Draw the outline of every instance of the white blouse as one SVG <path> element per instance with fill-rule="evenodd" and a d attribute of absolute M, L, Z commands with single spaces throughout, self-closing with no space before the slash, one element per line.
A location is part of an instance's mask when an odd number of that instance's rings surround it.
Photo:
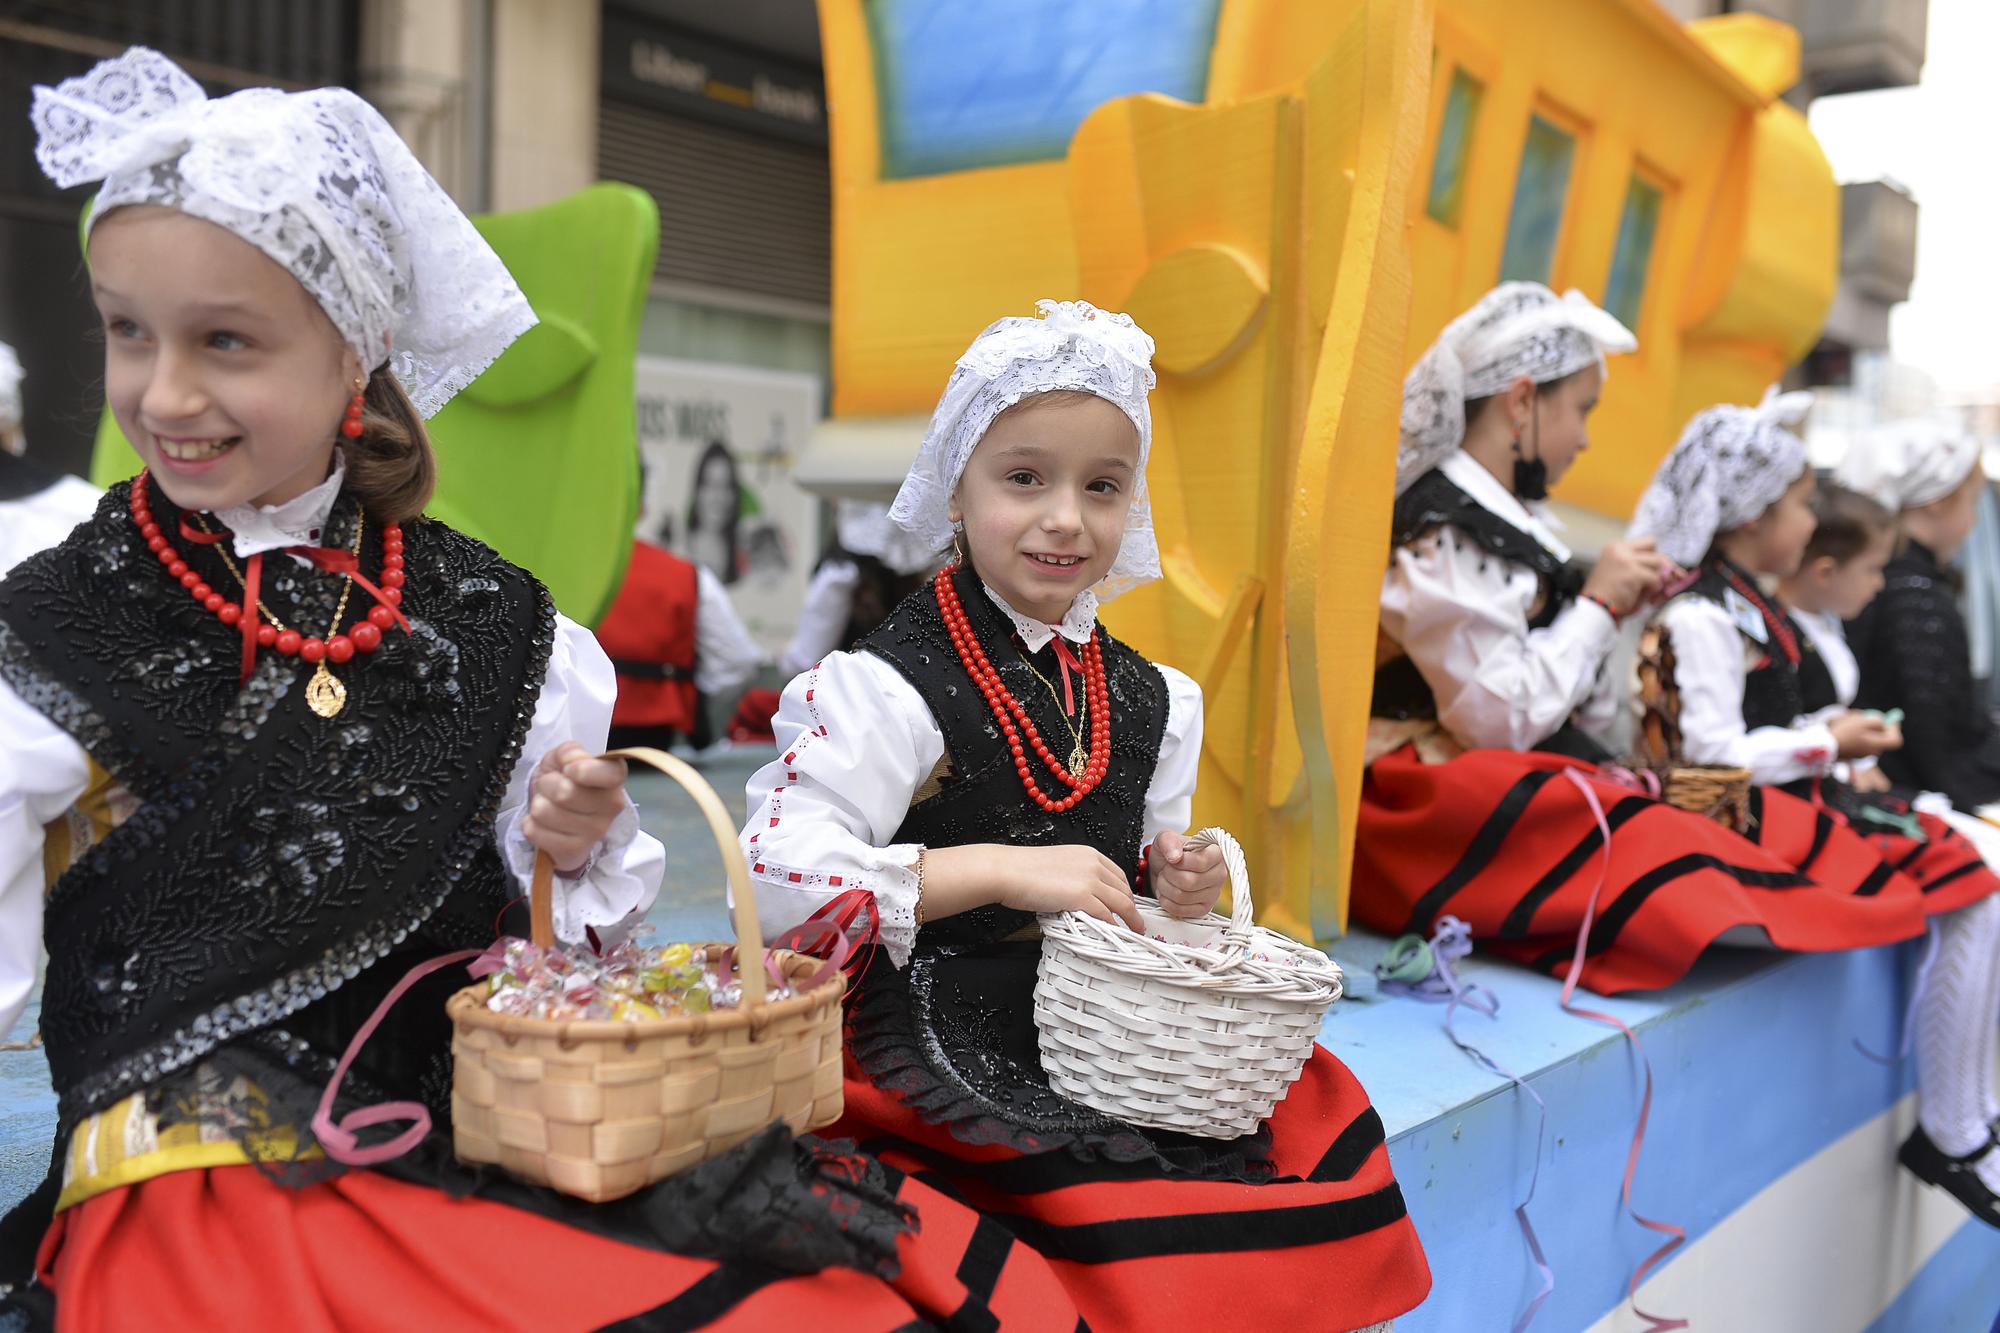
<path fill-rule="evenodd" d="M 774 724 L 780 757 L 756 771 L 746 785 L 746 808 L 752 812 L 740 838 L 756 882 L 759 918 L 767 940 L 783 932 L 847 889 L 872 891 L 881 923 L 880 939 L 896 966 L 905 966 L 916 938 L 917 862 L 921 846 L 892 843 L 918 792 L 945 753 L 944 738 L 925 700 L 894 666 L 867 651 L 832 653 L 787 685 Z M 1202 742 L 1201 688 L 1179 670 L 1155 664 L 1168 686 L 1168 711 L 1159 759 L 1146 794 L 1143 845 L 1148 847 L 1161 831 L 1187 829 Z M 1074 643 L 1086 642 L 1095 614 L 1095 598 L 1086 595 L 1057 628 L 1020 615 L 988 590 L 1033 653 L 1046 645 L 1055 632 Z"/>
<path fill-rule="evenodd" d="M 44 826 L 63 815 L 85 791 L 88 780 L 87 755 L 75 741 L 0 680 L 0 1033 L 11 1027 L 33 992 L 40 958 L 44 893 L 42 854 Z M 495 821 L 499 852 L 526 889 L 535 853 L 521 832 L 532 774 L 546 753 L 572 739 L 594 753 L 604 749 L 616 687 L 611 664 L 589 631 L 558 614 L 554 642 L 530 727 Z M 587 926 L 603 934 L 637 918 L 656 898 L 664 868 L 664 848 L 642 830 L 630 799 L 579 875 L 555 877 L 555 926 L 562 938 L 580 941 Z M 339 487 L 336 483 L 318 504 L 266 525 L 233 510 L 219 516 L 233 528 L 261 529 L 235 543 L 243 555 L 301 542 L 323 522 Z"/>
<path fill-rule="evenodd" d="M 1776 785 L 1834 772 L 1839 747 L 1826 723 L 1847 709 L 1839 704 L 1781 726 L 1745 727 L 1743 704 L 1747 674 L 1776 645 L 1765 645 L 1748 638 L 1737 622 L 1762 630 L 1761 616 L 1746 604 L 1735 612 L 1705 598 L 1686 593 L 1670 602 L 1659 614 L 1673 646 L 1680 697 L 1682 746 L 1686 758 L 1693 763 L 1730 765 L 1749 769 L 1755 783 Z"/>
<path fill-rule="evenodd" d="M 706 566 L 696 565 L 697 607 L 695 622 L 696 651 L 694 681 L 698 693 L 725 702 L 735 699 L 767 658 L 744 624 L 722 582 Z"/>
<path fill-rule="evenodd" d="M 1439 724 L 1466 748 L 1529 750 L 1561 728 L 1574 715 L 1586 731 L 1602 731 L 1621 702 L 1601 668 L 1617 640 L 1617 625 L 1601 605 L 1578 599 L 1545 628 L 1530 630 L 1529 621 L 1544 592 L 1537 574 L 1492 554 L 1447 527 L 1394 553 L 1383 580 L 1380 607 L 1381 631 L 1411 657 L 1436 698 Z M 1561 560 L 1571 556 L 1543 516 L 1532 513 L 1474 458 L 1459 451 L 1440 466 L 1448 477 L 1483 507 L 1530 536 Z"/>
<path fill-rule="evenodd" d="M 76 526 L 92 517 L 102 492 L 74 476 L 65 476 L 41 491 L 9 501 L 0 501 L 0 576 L 31 554 L 60 543 Z"/>

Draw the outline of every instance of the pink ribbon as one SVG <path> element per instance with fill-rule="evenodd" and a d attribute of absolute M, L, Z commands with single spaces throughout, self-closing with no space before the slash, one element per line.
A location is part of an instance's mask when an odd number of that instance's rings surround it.
<path fill-rule="evenodd" d="M 1590 894 L 1560 998 L 1561 1008 L 1577 1016 L 1614 1027 L 1625 1036 L 1640 1059 L 1644 1073 L 1644 1093 L 1628 1154 L 1621 1187 L 1621 1204 L 1637 1224 L 1670 1238 L 1638 1265 L 1629 1278 L 1627 1296 L 1634 1313 L 1655 1333 L 1688 1328 L 1688 1320 L 1655 1316 L 1638 1307 L 1635 1294 L 1645 1275 L 1687 1240 L 1685 1228 L 1649 1218 L 1637 1212 L 1632 1203 L 1632 1186 L 1650 1116 L 1654 1082 L 1652 1067 L 1639 1038 L 1624 1022 L 1609 1013 L 1581 1008 L 1572 1002 L 1586 958 L 1588 937 L 1609 872 L 1612 834 L 1602 805 L 1586 777 L 1574 768 L 1564 768 L 1562 773 L 1582 794 L 1602 835 L 1603 851 L 1597 883 Z"/>
<path fill-rule="evenodd" d="M 427 1108 L 415 1101 L 391 1101 L 357 1109 L 336 1123 L 332 1117 L 333 1105 L 349 1068 L 391 1008 L 420 980 L 452 964 L 487 958 L 498 946 L 483 950 L 461 950 L 414 966 L 385 996 L 351 1040 L 323 1092 L 311 1124 L 318 1141 L 329 1157 L 346 1165 L 366 1167 L 392 1160 L 414 1149 L 430 1131 L 432 1122 Z M 384 1143 L 361 1148 L 355 1131 L 400 1120 L 411 1121 L 409 1128 Z"/>

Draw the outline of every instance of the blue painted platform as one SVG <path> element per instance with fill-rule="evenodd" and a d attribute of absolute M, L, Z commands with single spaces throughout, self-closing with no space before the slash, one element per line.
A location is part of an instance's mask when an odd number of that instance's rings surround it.
<path fill-rule="evenodd" d="M 1640 1297 L 1656 1313 L 1687 1316 L 1704 1332 L 1987 1333 L 2000 1309 L 2000 1237 L 1894 1169 L 1893 1151 L 1911 1116 L 1911 1068 L 1878 1066 L 1854 1048 L 1891 1049 L 1916 963 L 1915 945 L 1847 954 L 1797 957 L 1717 949 L 1677 988 L 1633 999 L 1582 1001 L 1614 1012 L 1641 1034 L 1658 1079 L 1652 1125 L 1635 1183 L 1639 1210 L 1688 1229 L 1689 1241 Z M 1526 1188 L 1535 1141 L 1534 1105 L 1452 1046 L 1442 1031 L 1442 1008 L 1372 995 L 1371 968 L 1386 942 L 1358 932 L 1332 948 L 1350 974 L 1350 995 L 1327 1019 L 1321 1039 L 1360 1076 L 1384 1119 L 1397 1172 L 1437 1278 L 1431 1299 L 1397 1323 L 1401 1333 L 1474 1333 L 1507 1329 L 1537 1284 L 1511 1209 Z M 1540 1331 L 1639 1329 L 1621 1307 L 1627 1274 L 1659 1240 L 1622 1216 L 1617 1190 L 1639 1097 L 1640 1071 L 1617 1032 L 1560 1011 L 1556 981 L 1474 958 L 1460 972 L 1500 996 L 1498 1020 L 1462 1011 L 1457 1028 L 1501 1063 L 1522 1072 L 1550 1106 L 1539 1193 L 1530 1211 L 1557 1275 L 1557 1288 L 1533 1326 Z M 665 938 L 728 938 L 719 859 L 709 835 L 665 778 L 639 773 L 632 784 L 647 826 L 668 845 L 668 889 L 651 917 Z M 41 1053 L 0 1053 L 0 1203 L 11 1204 L 40 1177 L 54 1112 Z M 709 759 L 708 776 L 740 818 L 744 781 L 762 756 L 749 752 Z M 32 1010 L 13 1036 L 32 1032 Z"/>

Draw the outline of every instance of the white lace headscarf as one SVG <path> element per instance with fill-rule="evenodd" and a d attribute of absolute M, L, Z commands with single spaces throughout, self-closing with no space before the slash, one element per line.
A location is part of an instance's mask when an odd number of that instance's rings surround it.
<path fill-rule="evenodd" d="M 837 539 L 840 547 L 851 554 L 873 557 L 895 572 L 906 576 L 927 573 L 937 564 L 939 549 L 921 541 L 890 519 L 888 506 L 880 503 L 856 500 L 841 500 L 837 506 Z"/>
<path fill-rule="evenodd" d="M 40 167 L 60 187 L 102 180 L 90 224 L 122 205 L 151 204 L 173 208 L 228 229 L 284 267 L 312 295 L 369 372 L 388 363 L 420 411 L 429 417 L 536 321 L 522 292 L 491 248 L 375 109 L 346 89 L 328 88 L 293 94 L 257 87 L 211 101 L 192 78 L 157 51 L 136 47 L 52 88 L 36 86 L 32 110 Z"/>
<path fill-rule="evenodd" d="M 11 428 L 21 426 L 24 410 L 22 391 L 24 372 L 14 349 L 8 344 L 0 343 L 0 428 Z"/>
<path fill-rule="evenodd" d="M 1548 384 L 1594 364 L 1603 369 L 1606 355 L 1636 350 L 1636 337 L 1616 319 L 1573 288 L 1560 298 L 1542 284 L 1518 281 L 1501 283 L 1466 312 L 1448 324 L 1409 372 L 1404 382 L 1395 492 L 1399 495 L 1463 444 L 1466 430 L 1465 403 L 1499 394 L 1523 374 L 1537 385 Z"/>
<path fill-rule="evenodd" d="M 1138 468 L 1120 549 L 1106 576 L 1091 590 L 1101 602 L 1161 577 L 1161 566 L 1144 475 L 1152 438 L 1148 396 L 1157 381 L 1150 364 L 1155 342 L 1125 314 L 1101 311 L 1086 302 L 1044 300 L 1037 303 L 1041 318 L 1009 317 L 990 324 L 961 356 L 934 413 L 914 463 L 891 508 L 890 519 L 935 551 L 942 551 L 954 537 L 949 503 L 975 447 L 998 415 L 1033 394 L 1066 390 L 1088 392 L 1121 408 L 1140 434 Z"/>
<path fill-rule="evenodd" d="M 1716 536 L 1755 520 L 1781 498 L 1807 467 L 1807 450 L 1801 439 L 1788 428 L 1802 420 L 1813 402 L 1810 392 L 1779 393 L 1774 385 L 1757 408 L 1720 404 L 1697 413 L 1661 464 L 1640 500 L 1627 536 L 1655 538 L 1661 551 L 1682 567 L 1693 568 L 1705 557 Z"/>
<path fill-rule="evenodd" d="M 1840 485 L 1869 496 L 1893 512 L 1925 506 L 1948 496 L 1960 486 L 1979 463 L 1979 444 L 1968 432 L 1952 424 L 1928 419 L 1913 419 L 1876 428 L 1854 439 L 1834 471 Z"/>

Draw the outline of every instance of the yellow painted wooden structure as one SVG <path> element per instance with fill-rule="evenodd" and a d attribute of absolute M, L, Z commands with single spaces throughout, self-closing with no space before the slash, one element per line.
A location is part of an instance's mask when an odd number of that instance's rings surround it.
<path fill-rule="evenodd" d="M 1798 115 L 1773 98 L 1796 75 L 1797 42 L 1783 26 L 1738 18 L 1686 32 L 1642 0 L 1221 0 L 1200 104 L 1149 94 L 1111 99 L 1085 117 L 1060 158 L 896 178 L 886 173 L 867 0 L 818 0 L 832 131 L 835 416 L 926 414 L 960 351 L 993 317 L 1031 312 L 1036 298 L 1077 296 L 1133 315 L 1158 341 L 1153 497 L 1167 578 L 1108 607 L 1107 623 L 1149 655 L 1189 670 L 1206 691 L 1208 720 L 1195 822 L 1230 826 L 1251 851 L 1266 923 L 1319 939 L 1342 930 L 1403 372 L 1437 329 L 1495 281 L 1531 115 L 1574 135 L 1574 160 L 1551 251 L 1549 279 L 1602 296 L 1634 168 L 1661 195 L 1639 305 L 1643 352 L 1616 365 L 1591 451 L 1564 497 L 1623 513 L 1687 415 L 1717 398 L 1750 399 L 1811 341 L 1833 291 L 1837 200 L 1830 174 Z M 1482 82 L 1450 226 L 1433 218 L 1429 190 L 1453 70 L 1463 67 Z"/>

